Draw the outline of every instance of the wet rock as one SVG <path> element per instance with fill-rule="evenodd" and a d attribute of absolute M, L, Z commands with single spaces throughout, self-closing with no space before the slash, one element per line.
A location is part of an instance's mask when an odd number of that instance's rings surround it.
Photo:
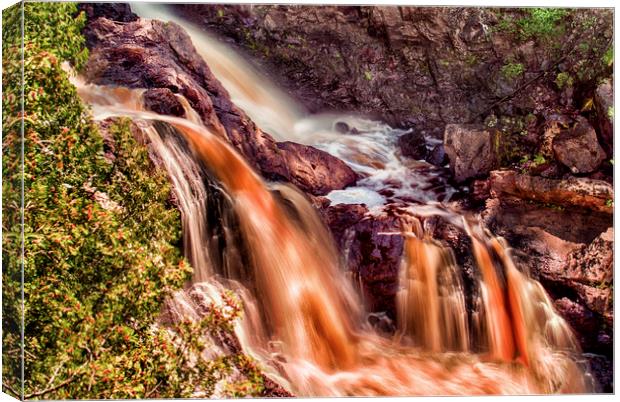
<path fill-rule="evenodd" d="M 426 142 L 424 136 L 419 132 L 412 132 L 401 135 L 398 139 L 398 144 L 400 148 L 403 155 L 417 160 L 422 160 L 426 158 L 428 151 L 426 146 Z"/>
<path fill-rule="evenodd" d="M 437 144 L 432 150 L 426 159 L 428 162 L 436 166 L 442 167 L 446 165 L 449 161 L 448 157 L 445 151 L 444 144 Z"/>
<path fill-rule="evenodd" d="M 506 170 L 507 171 L 494 171 L 490 173 L 491 189 L 497 197 L 503 193 L 538 202 L 564 206 L 574 206 L 611 214 L 613 210 L 613 186 L 605 181 L 582 178 L 573 178 L 558 180 L 528 175 Z"/>
<path fill-rule="evenodd" d="M 138 16 L 131 11 L 129 4 L 125 3 L 80 3 L 78 7 L 80 11 L 84 11 L 88 19 L 95 19 L 101 17 L 120 22 L 129 22 L 137 20 Z"/>
<path fill-rule="evenodd" d="M 368 208 L 362 204 L 339 204 L 326 207 L 320 210 L 324 221 L 330 230 L 336 243 L 343 252 L 346 248 L 346 243 L 347 239 L 345 235 L 348 229 L 349 229 L 363 218 L 368 211 Z"/>
<path fill-rule="evenodd" d="M 487 199 L 491 196 L 490 191 L 491 187 L 490 186 L 490 180 L 488 179 L 486 180 L 475 180 L 472 184 L 472 188 L 471 195 L 474 200 L 479 202 Z"/>
<path fill-rule="evenodd" d="M 156 88 L 147 90 L 144 94 L 143 97 L 144 104 L 147 109 L 159 114 L 181 117 L 185 115 L 185 112 L 180 102 L 169 88 Z"/>
<path fill-rule="evenodd" d="M 357 179 L 356 173 L 347 165 L 342 161 L 326 152 L 310 146 L 306 146 L 291 142 L 281 142 L 276 144 L 283 155 L 286 164 L 290 170 L 289 180 L 301 189 L 314 195 L 324 195 L 335 189 L 341 189 L 346 187 L 355 183 Z"/>
<path fill-rule="evenodd" d="M 342 134 L 359 134 L 359 132 L 355 127 L 351 127 L 345 122 L 339 121 L 334 124 L 334 129 L 338 132 Z"/>
<path fill-rule="evenodd" d="M 606 80 L 598 86 L 595 92 L 594 101 L 597 117 L 597 121 L 602 144 L 609 158 L 613 155 L 613 121 L 614 107 L 613 86 L 611 80 Z"/>
<path fill-rule="evenodd" d="M 592 373 L 597 382 L 598 387 L 597 392 L 608 393 L 614 393 L 614 367 L 613 360 L 603 355 L 589 354 L 584 354 L 584 356 L 588 362 Z"/>
<path fill-rule="evenodd" d="M 553 149 L 557 160 L 566 166 L 574 173 L 589 173 L 598 168 L 605 158 L 605 153 L 598 141 L 594 128 L 583 118 L 579 118 L 575 126 L 572 128 L 562 131 L 553 138 Z"/>
<path fill-rule="evenodd" d="M 486 128 L 480 125 L 469 125 L 451 124 L 446 126 L 444 136 L 444 144 L 445 152 L 449 159 L 450 163 L 450 168 L 454 177 L 457 182 L 462 182 L 468 179 L 484 175 L 495 169 L 499 166 L 499 161 L 494 144 L 495 144 L 497 134 L 494 130 Z"/>
<path fill-rule="evenodd" d="M 403 239 L 401 233 L 404 223 L 410 222 L 412 218 L 408 213 L 400 211 L 399 206 L 395 205 L 386 205 L 380 210 L 366 215 L 346 232 L 345 238 L 347 247 L 345 251 L 348 268 L 359 280 L 368 310 L 372 312 L 386 312 L 391 318 L 395 318 L 395 296 L 398 289 L 398 277 L 403 249 Z"/>
<path fill-rule="evenodd" d="M 571 327 L 578 330 L 576 333 L 580 345 L 590 350 L 596 347 L 598 328 L 600 324 L 594 313 L 585 306 L 567 297 L 562 297 L 554 301 L 554 306 L 557 311 L 567 322 Z"/>
<path fill-rule="evenodd" d="M 84 32 L 90 52 L 90 57 L 83 73 L 89 82 L 102 85 L 120 85 L 132 88 L 149 88 L 146 98 L 147 106 L 157 112 L 178 115 L 181 111 L 173 94 L 183 95 L 202 120 L 204 124 L 212 133 L 228 140 L 256 170 L 269 180 L 287 181 L 299 185 L 304 190 L 313 194 L 323 194 L 336 183 L 349 184 L 353 181 L 351 173 L 332 157 L 304 145 L 288 145 L 289 151 L 282 150 L 269 134 L 262 132 L 243 111 L 233 104 L 228 93 L 214 76 L 204 61 L 197 53 L 188 35 L 177 24 L 142 19 L 120 22 L 101 17 L 89 20 Z M 318 178 L 310 178 L 311 173 L 325 173 L 330 168 L 335 168 L 336 178 L 326 185 Z M 319 163 L 328 163 L 327 167 L 320 167 Z M 308 156 L 308 161 L 301 160 Z"/>
<path fill-rule="evenodd" d="M 608 282 L 593 282 L 606 276 L 602 274 L 610 271 L 608 265 L 611 258 L 612 219 L 608 214 L 590 211 L 581 208 L 575 209 L 550 208 L 543 205 L 504 195 L 500 198 L 490 198 L 481 217 L 489 229 L 495 234 L 506 238 L 513 249 L 513 256 L 518 266 L 526 267 L 533 277 L 541 282 L 553 300 L 556 308 L 572 327 L 583 350 L 587 352 L 609 354 L 611 350 L 612 327 L 609 320 L 611 314 L 608 295 Z M 594 265 L 593 270 L 587 269 L 590 264 Z"/>

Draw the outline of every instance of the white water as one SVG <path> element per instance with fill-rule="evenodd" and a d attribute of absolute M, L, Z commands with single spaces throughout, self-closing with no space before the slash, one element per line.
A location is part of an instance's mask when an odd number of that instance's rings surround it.
<path fill-rule="evenodd" d="M 364 203 L 371 208 L 390 201 L 419 202 L 424 203 L 431 201 L 448 201 L 455 191 L 442 178 L 440 169 L 422 161 L 416 161 L 401 155 L 397 145 L 397 138 L 408 131 L 393 128 L 384 123 L 344 114 L 327 114 L 311 115 L 300 105 L 238 54 L 200 28 L 175 15 L 167 6 L 145 3 L 131 3 L 132 10 L 141 17 L 173 22 L 181 26 L 188 32 L 199 55 L 204 59 L 215 76 L 230 94 L 231 100 L 247 114 L 261 129 L 280 141 L 291 141 L 317 147 L 343 160 L 362 177 L 355 187 L 335 191 L 327 195 L 333 204 L 348 203 Z M 339 123 L 346 123 L 350 133 L 344 134 L 335 129 Z"/>
<path fill-rule="evenodd" d="M 144 112 L 135 98 L 122 96 L 113 108 L 93 89 L 88 91 L 90 102 L 102 104 L 100 117 L 129 114 L 135 118 L 166 121 L 183 133 L 201 159 L 217 173 L 231 198 L 247 248 L 253 258 L 258 298 L 243 298 L 249 316 L 237 329 L 237 334 L 246 352 L 256 355 L 269 371 L 283 376 L 279 382 L 299 395 L 380 395 L 581 392 L 588 389 L 581 370 L 571 358 L 574 351 L 572 335 L 538 285 L 515 270 L 504 245 L 483 233 L 472 236 L 478 268 L 482 270 L 484 332 L 489 344 L 489 358 L 467 351 L 466 330 L 462 315 L 462 291 L 452 275 L 456 268 L 439 246 L 418 235 L 408 239 L 407 271 L 402 271 L 399 314 L 407 318 L 399 334 L 412 340 L 390 339 L 378 335 L 364 320 L 359 301 L 343 273 L 329 236 L 312 207 L 302 195 L 286 187 L 280 192 L 296 209 L 300 224 L 292 220 L 260 179 L 234 151 L 203 127 L 197 119 L 181 119 Z M 421 201 L 426 205 L 415 209 L 435 213 L 435 193 L 429 190 L 433 176 L 426 165 L 400 157 L 394 142 L 399 132 L 383 124 L 353 117 L 323 115 L 295 120 L 292 140 L 301 138 L 342 158 L 365 177 L 356 188 L 329 195 L 345 201 L 352 199 L 351 190 L 377 204 L 386 200 Z M 192 316 L 199 304 L 188 291 L 176 300 L 178 314 Z M 210 298 L 224 288 L 215 286 L 197 286 L 195 294 Z M 420 328 L 416 317 L 427 311 L 427 324 L 440 319 L 445 322 L 433 330 L 430 324 Z M 338 134 L 334 124 L 345 120 L 358 134 Z M 250 80 L 246 86 L 250 94 L 264 92 L 264 86 Z M 170 165 L 166 170 L 186 181 L 189 175 Z M 497 276 L 498 269 L 507 274 L 507 284 L 501 285 Z M 195 199 L 197 192 L 178 192 Z M 247 102 L 248 114 L 258 113 Z M 280 345 L 275 353 L 270 349 L 275 341 Z M 277 109 L 279 105 L 266 103 L 263 107 Z M 211 56 L 226 59 L 228 52 Z M 286 127 L 285 118 L 274 126 Z"/>

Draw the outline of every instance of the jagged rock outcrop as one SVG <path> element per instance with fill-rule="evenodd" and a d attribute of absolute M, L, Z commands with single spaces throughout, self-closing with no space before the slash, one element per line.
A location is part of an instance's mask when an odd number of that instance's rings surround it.
<path fill-rule="evenodd" d="M 614 193 L 612 185 L 604 181 L 585 178 L 571 178 L 559 180 L 523 174 L 508 170 L 490 172 L 490 189 L 497 195 L 502 193 L 529 200 L 561 206 L 568 206 L 579 207 L 594 211 L 613 213 L 613 207 Z"/>
<path fill-rule="evenodd" d="M 518 25 L 511 30 L 509 22 L 530 18 L 526 10 L 507 9 L 371 6 L 227 5 L 186 4 L 174 6 L 174 10 L 204 28 L 218 33 L 254 56 L 292 93 L 312 111 L 356 111 L 369 116 L 380 118 L 394 125 L 441 131 L 447 123 L 481 122 L 492 110 L 499 115 L 544 114 L 559 107 L 570 107 L 572 97 L 581 95 L 571 87 L 558 88 L 555 82 L 557 73 L 564 72 L 570 77 L 583 77 L 584 82 L 611 70 L 600 62 L 613 36 L 613 14 L 608 10 L 580 10 L 583 19 L 567 16 L 559 49 L 551 49 L 543 37 L 520 35 Z M 588 49 L 577 47 L 582 42 L 588 42 Z M 539 72 L 549 69 L 551 73 L 538 77 Z"/>
<path fill-rule="evenodd" d="M 566 166 L 574 173 L 589 173 L 597 169 L 606 157 L 605 152 L 598 142 L 596 133 L 593 127 L 588 123 L 586 119 L 579 117 L 574 127 L 566 130 L 562 130 L 558 135 L 553 138 L 553 149 L 557 160 Z"/>
<path fill-rule="evenodd" d="M 609 320 L 611 316 L 609 279 L 613 272 L 611 261 L 613 254 L 612 242 L 613 232 L 611 216 L 607 213 L 591 211 L 580 207 L 561 207 L 537 203 L 513 197 L 507 194 L 500 194 L 498 198 L 488 198 L 482 217 L 487 227 L 495 234 L 506 238 L 513 249 L 513 257 L 519 266 L 528 269 L 533 277 L 540 281 L 555 302 L 556 309 L 571 324 L 584 351 L 610 356 L 613 336 L 613 331 Z"/>
<path fill-rule="evenodd" d="M 289 181 L 309 193 L 316 195 L 324 194 L 334 189 L 340 189 L 355 182 L 354 174 L 343 162 L 323 151 L 304 145 L 279 144 L 268 134 L 263 132 L 238 108 L 233 104 L 227 92 L 215 78 L 206 64 L 197 54 L 187 34 L 176 24 L 152 20 L 137 19 L 128 21 L 126 16 L 115 8 L 102 10 L 118 17 L 120 22 L 93 14 L 95 18 L 90 20 L 84 32 L 91 53 L 85 72 L 86 79 L 93 83 L 105 85 L 120 85 L 132 88 L 149 88 L 146 99 L 147 106 L 156 112 L 179 115 L 181 111 L 173 98 L 175 93 L 183 95 L 213 133 L 226 139 L 242 153 L 248 161 L 267 179 Z M 316 172 L 321 172 L 320 164 L 331 170 L 331 181 L 311 176 Z"/>

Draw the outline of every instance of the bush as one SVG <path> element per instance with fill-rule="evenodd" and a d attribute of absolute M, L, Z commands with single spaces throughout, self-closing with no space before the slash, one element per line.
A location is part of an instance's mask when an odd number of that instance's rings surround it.
<path fill-rule="evenodd" d="M 518 78 L 522 76 L 525 70 L 523 64 L 519 63 L 508 63 L 501 67 L 500 73 L 502 77 L 508 80 L 512 80 Z"/>
<path fill-rule="evenodd" d="M 24 185 L 24 300 L 24 373 L 23 391 L 25 398 L 88 398 L 188 397 L 199 391 L 208 397 L 216 384 L 235 369 L 243 374 L 241 381 L 229 384 L 229 392 L 236 395 L 257 394 L 262 391 L 262 375 L 250 359 L 238 352 L 209 361 L 199 358 L 202 348 L 201 337 L 212 334 L 230 334 L 231 324 L 241 313 L 240 306 L 235 307 L 236 314 L 224 322 L 214 321 L 213 316 L 220 316 L 217 306 L 213 305 L 204 321 L 180 323 L 168 329 L 155 324 L 164 300 L 185 283 L 192 271 L 177 247 L 181 233 L 179 212 L 169 203 L 170 189 L 165 172 L 156 170 L 148 158 L 146 148 L 135 142 L 128 120 L 117 120 L 107 129 L 114 143 L 115 160 L 106 159 L 98 126 L 93 123 L 60 64 L 66 59 L 79 69 L 89 57 L 81 33 L 85 20 L 74 3 L 24 3 L 24 175 L 20 175 L 21 119 L 14 113 L 3 114 L 3 201 L 6 208 L 3 212 L 3 359 L 3 389 L 18 396 L 21 392 L 20 339 L 21 300 L 20 293 L 21 265 L 20 187 Z M 3 110 L 8 111 L 20 109 L 20 7 L 13 7 L 3 13 Z M 235 303 L 232 296 L 227 296 L 229 307 Z"/>

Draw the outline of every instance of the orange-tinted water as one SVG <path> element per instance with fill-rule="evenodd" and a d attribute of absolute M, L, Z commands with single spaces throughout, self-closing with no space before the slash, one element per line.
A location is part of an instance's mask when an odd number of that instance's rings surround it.
<path fill-rule="evenodd" d="M 209 297 L 223 285 L 206 286 L 217 281 L 204 242 L 204 228 L 192 228 L 197 221 L 204 222 L 204 213 L 196 199 L 205 196 L 197 187 L 195 159 L 202 161 L 217 178 L 230 200 L 250 266 L 252 283 L 241 277 L 232 277 L 253 291 L 247 292 L 241 288 L 247 315 L 237 327 L 237 334 L 245 351 L 258 359 L 267 373 L 296 395 L 306 396 L 359 395 L 421 395 L 585 392 L 590 389 L 587 375 L 573 358 L 578 351 L 570 327 L 554 312 L 551 302 L 540 285 L 516 269 L 505 244 L 474 225 L 468 227 L 480 277 L 482 318 L 477 332 L 469 329 L 458 268 L 449 250 L 425 236 L 419 226 L 404 228 L 405 252 L 398 298 L 398 332 L 392 337 L 378 334 L 366 321 L 361 301 L 346 276 L 328 231 L 304 195 L 287 185 L 274 185 L 278 198 L 229 144 L 200 124 L 199 119 L 162 116 L 142 110 L 139 91 L 101 88 L 78 83 L 80 96 L 92 105 L 96 117 L 127 116 L 140 120 L 165 122 L 182 134 L 195 156 L 184 155 L 150 126 L 151 145 L 165 162 L 183 213 L 185 234 L 191 232 L 185 250 L 191 255 L 196 272 L 194 282 L 206 282 L 200 289 Z M 487 352 L 477 353 L 470 347 L 474 343 L 489 345 Z M 485 339 L 480 342 L 470 338 L 474 332 Z"/>

